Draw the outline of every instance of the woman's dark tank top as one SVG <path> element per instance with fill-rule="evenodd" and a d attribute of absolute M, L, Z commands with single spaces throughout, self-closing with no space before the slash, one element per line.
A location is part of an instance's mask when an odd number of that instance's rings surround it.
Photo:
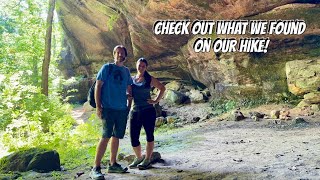
<path fill-rule="evenodd" d="M 137 79 L 134 75 L 132 78 L 133 82 L 132 87 L 132 92 L 134 104 L 133 105 L 133 111 L 139 111 L 144 110 L 149 108 L 153 108 L 153 105 L 148 103 L 147 100 L 150 99 L 151 99 L 150 90 L 151 92 L 151 87 L 145 87 L 146 81 L 138 82 L 135 80 Z"/>

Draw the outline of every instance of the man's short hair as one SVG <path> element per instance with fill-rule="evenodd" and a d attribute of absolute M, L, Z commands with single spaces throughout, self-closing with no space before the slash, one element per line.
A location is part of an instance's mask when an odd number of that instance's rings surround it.
<path fill-rule="evenodd" d="M 127 52 L 126 48 L 122 45 L 118 45 L 114 47 L 113 51 L 113 55 L 114 55 L 117 48 L 122 48 L 123 49 L 125 53 L 125 57 L 127 57 Z"/>

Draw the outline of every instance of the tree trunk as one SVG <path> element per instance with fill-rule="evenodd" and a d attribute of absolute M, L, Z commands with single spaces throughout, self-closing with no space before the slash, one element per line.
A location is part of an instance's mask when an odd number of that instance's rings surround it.
<path fill-rule="evenodd" d="M 47 19 L 47 27 L 45 41 L 45 54 L 43 63 L 42 68 L 42 93 L 47 96 L 48 96 L 48 84 L 49 68 L 51 53 L 51 44 L 52 28 L 53 14 L 54 16 L 55 1 L 57 0 L 49 0 L 49 7 Z"/>

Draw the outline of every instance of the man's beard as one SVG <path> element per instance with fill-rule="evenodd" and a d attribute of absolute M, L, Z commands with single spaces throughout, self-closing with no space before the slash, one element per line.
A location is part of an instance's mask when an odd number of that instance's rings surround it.
<path fill-rule="evenodd" d="M 118 60 L 121 62 L 123 62 L 127 59 L 124 57 L 118 57 Z"/>

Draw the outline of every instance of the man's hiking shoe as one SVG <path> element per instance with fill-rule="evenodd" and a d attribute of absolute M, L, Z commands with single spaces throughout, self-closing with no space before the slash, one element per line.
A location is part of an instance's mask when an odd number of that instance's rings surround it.
<path fill-rule="evenodd" d="M 138 163 L 139 164 L 144 160 L 145 156 L 144 155 L 140 158 L 137 158 L 137 156 L 134 160 L 129 166 L 130 169 L 137 168 Z"/>
<path fill-rule="evenodd" d="M 143 170 L 148 169 L 151 167 L 151 163 L 149 159 L 145 159 L 139 164 L 138 164 L 137 168 L 138 166 L 139 170 Z"/>
<path fill-rule="evenodd" d="M 91 171 L 89 176 L 90 176 L 91 179 L 100 180 L 105 180 L 104 176 L 101 172 L 101 167 L 94 167 Z"/>
<path fill-rule="evenodd" d="M 125 173 L 128 169 L 127 167 L 123 168 L 120 164 L 116 163 L 115 163 L 111 166 L 109 163 L 108 169 L 108 173 Z"/>

